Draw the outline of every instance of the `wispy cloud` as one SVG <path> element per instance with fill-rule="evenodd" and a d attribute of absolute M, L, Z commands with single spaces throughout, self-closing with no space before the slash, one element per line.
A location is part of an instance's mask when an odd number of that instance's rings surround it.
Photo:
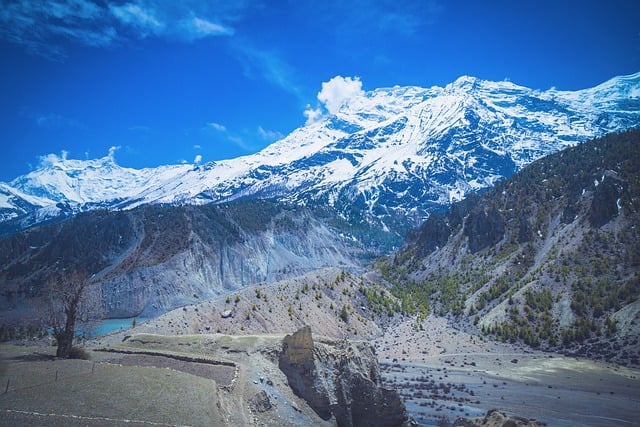
<path fill-rule="evenodd" d="M 213 140 L 218 141 L 222 141 L 229 142 L 246 151 L 251 151 L 250 145 L 246 143 L 244 138 L 239 134 L 235 132 L 228 130 L 226 126 L 217 122 L 209 122 L 200 130 L 207 135 L 210 135 Z"/>
<path fill-rule="evenodd" d="M 66 128 L 87 129 L 86 125 L 75 119 L 63 116 L 59 114 L 55 113 L 48 113 L 44 114 L 40 113 L 29 113 L 29 116 L 34 119 L 38 127 L 51 129 L 62 128 Z"/>
<path fill-rule="evenodd" d="M 265 146 L 265 142 L 270 143 L 281 139 L 285 136 L 279 131 L 266 129 L 260 125 L 254 130 L 247 129 L 237 130 L 230 130 L 225 125 L 215 122 L 209 122 L 203 126 L 200 130 L 203 134 L 208 135 L 211 140 L 220 143 L 230 143 L 246 152 L 253 152 Z M 198 144 L 194 149 L 199 149 L 204 148 Z"/>
<path fill-rule="evenodd" d="M 225 133 L 227 130 L 225 126 L 216 122 L 210 122 L 206 124 L 206 126 L 207 128 L 212 129 L 219 132 Z"/>
<path fill-rule="evenodd" d="M 98 47 L 124 42 L 131 39 L 143 39 L 149 37 L 160 37 L 188 41 L 214 36 L 228 36 L 234 34 L 233 24 L 242 16 L 242 11 L 248 7 L 248 3 L 243 0 L 229 1 L 217 1 L 195 0 L 178 2 L 159 0 L 100 1 L 96 0 L 19 0 L 12 2 L 4 2 L 0 11 L 0 38 L 23 45 L 31 52 L 54 59 L 60 59 L 66 56 L 66 43 Z"/>
<path fill-rule="evenodd" d="M 246 139 L 239 135 L 229 135 L 226 139 L 241 149 L 247 152 L 250 152 L 255 151 L 256 147 L 252 144 L 248 142 L 247 141 Z"/>
<path fill-rule="evenodd" d="M 370 15 L 369 17 L 381 31 L 394 32 L 407 35 L 412 35 L 420 30 L 421 26 L 433 24 L 441 13 L 444 7 L 434 0 L 427 0 L 425 1 L 382 1 L 372 2 L 375 6 L 368 9 Z"/>
<path fill-rule="evenodd" d="M 145 37 L 151 34 L 157 35 L 162 33 L 167 25 L 158 18 L 154 9 L 150 8 L 144 8 L 138 4 L 130 3 L 120 5 L 110 5 L 109 10 L 115 18 L 125 25 L 128 25 L 137 29 L 138 29 L 140 37 Z"/>
<path fill-rule="evenodd" d="M 143 134 L 149 133 L 151 130 L 152 129 L 148 126 L 142 125 L 135 125 L 128 128 L 128 130 L 132 132 Z"/>
<path fill-rule="evenodd" d="M 302 93 L 296 81 L 294 70 L 282 56 L 276 51 L 257 48 L 246 41 L 237 41 L 233 45 L 235 56 L 243 66 L 243 71 L 246 78 L 253 79 L 263 79 L 276 86 L 302 99 Z"/>
<path fill-rule="evenodd" d="M 258 127 L 257 131 L 259 136 L 265 141 L 269 142 L 273 142 L 278 140 L 284 138 L 284 136 L 281 132 L 277 131 L 269 130 L 265 129 L 261 126 L 258 126 Z"/>
<path fill-rule="evenodd" d="M 95 46 L 111 45 L 117 36 L 116 31 L 105 21 L 105 9 L 92 2 L 83 0 L 55 0 L 44 2 L 37 0 L 23 0 L 12 2 L 4 2 L 0 11 L 0 37 L 6 40 L 23 45 L 32 52 L 51 57 L 57 57 L 64 56 L 64 49 L 57 43 L 52 40 L 66 39 L 84 45 Z M 100 25 L 95 25 L 96 22 L 104 22 Z"/>
<path fill-rule="evenodd" d="M 122 146 L 111 146 L 108 151 L 108 157 L 110 160 L 115 162 L 115 153 L 122 148 L 120 147 Z"/>
<path fill-rule="evenodd" d="M 378 31 L 388 33 L 392 33 L 410 36 L 418 32 L 423 26 L 433 24 L 441 14 L 444 8 L 438 0 L 351 0 L 347 2 L 339 2 L 309 3 L 321 9 L 319 12 L 327 21 L 331 21 L 335 30 L 339 37 L 345 36 L 349 37 L 354 36 L 365 37 L 371 31 Z"/>
<path fill-rule="evenodd" d="M 184 38 L 191 39 L 197 39 L 211 36 L 224 35 L 233 35 L 234 31 L 232 28 L 213 22 L 193 16 L 192 18 L 181 21 L 181 25 L 184 31 L 182 33 Z"/>

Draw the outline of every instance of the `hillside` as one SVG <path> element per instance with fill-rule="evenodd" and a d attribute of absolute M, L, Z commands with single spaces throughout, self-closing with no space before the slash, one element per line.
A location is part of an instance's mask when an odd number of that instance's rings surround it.
<path fill-rule="evenodd" d="M 125 211 L 94 211 L 81 214 L 71 219 L 17 233 L 0 240 L 0 306 L 3 324 L 34 316 L 43 302 L 43 287 L 54 274 L 64 269 L 84 271 L 92 278 L 91 294 L 100 300 L 103 311 L 99 316 L 110 317 L 154 316 L 183 305 L 205 300 L 259 282 L 271 282 L 329 266 L 357 267 L 369 256 L 360 243 L 345 231 L 347 227 L 328 211 L 289 206 L 266 201 L 256 201 L 224 205 L 170 207 L 153 205 Z"/>
<path fill-rule="evenodd" d="M 443 215 L 434 214 L 418 229 L 413 232 L 402 249 L 390 261 L 379 264 L 384 277 L 393 284 L 393 292 L 404 301 L 404 310 L 425 315 L 431 311 L 447 316 L 459 327 L 508 342 L 521 342 L 533 347 L 564 352 L 638 366 L 640 320 L 640 186 L 640 130 L 633 130 L 590 141 L 536 161 L 518 173 L 479 196 L 473 196 L 455 204 Z"/>

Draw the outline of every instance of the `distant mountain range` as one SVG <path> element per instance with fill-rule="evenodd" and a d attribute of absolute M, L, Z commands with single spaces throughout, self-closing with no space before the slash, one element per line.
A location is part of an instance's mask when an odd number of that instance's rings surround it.
<path fill-rule="evenodd" d="M 430 212 L 441 211 L 469 193 L 489 187 L 540 157 L 594 137 L 635 127 L 640 123 L 640 73 L 614 78 L 596 87 L 578 91 L 534 90 L 508 82 L 492 82 L 464 76 L 443 88 L 397 87 L 372 90 L 344 105 L 337 113 L 300 128 L 256 154 L 202 165 L 171 165 L 139 170 L 118 166 L 112 156 L 91 160 L 58 159 L 8 183 L 0 183 L 0 234 L 8 234 L 44 221 L 71 216 L 79 212 L 101 208 L 120 210 L 151 204 L 198 205 L 245 199 L 274 199 L 298 204 L 332 206 L 351 224 L 366 223 L 397 234 L 420 223 Z"/>

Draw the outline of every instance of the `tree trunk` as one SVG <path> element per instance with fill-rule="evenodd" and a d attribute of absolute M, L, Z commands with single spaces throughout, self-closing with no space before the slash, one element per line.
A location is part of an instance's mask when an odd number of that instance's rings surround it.
<path fill-rule="evenodd" d="M 73 340 L 74 336 L 73 334 L 73 329 L 70 334 L 65 330 L 56 337 L 58 344 L 58 348 L 57 346 L 56 356 L 60 358 L 70 358 L 73 345 Z"/>
<path fill-rule="evenodd" d="M 77 303 L 78 298 L 74 298 L 71 302 L 69 306 L 65 311 L 66 315 L 66 320 L 64 328 L 56 336 L 58 343 L 56 354 L 57 357 L 64 358 L 70 358 L 73 346 L 73 342 L 75 335 L 75 330 Z"/>

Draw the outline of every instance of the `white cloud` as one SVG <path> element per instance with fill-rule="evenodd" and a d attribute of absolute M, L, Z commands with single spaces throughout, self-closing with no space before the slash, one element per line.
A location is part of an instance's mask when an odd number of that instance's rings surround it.
<path fill-rule="evenodd" d="M 104 8 L 89 0 L 53 0 L 45 2 L 37 0 L 23 0 L 1 5 L 0 14 L 0 38 L 25 46 L 29 51 L 53 59 L 58 59 L 65 56 L 65 50 L 59 45 L 59 40 L 63 39 L 88 46 L 104 46 L 113 43 L 118 36 L 108 21 L 109 13 Z"/>
<path fill-rule="evenodd" d="M 314 107 L 309 104 L 303 113 L 306 118 L 306 125 L 312 124 L 321 120 L 324 115 L 323 108 L 330 114 L 336 114 L 343 106 L 347 105 L 352 101 L 365 95 L 362 89 L 362 83 L 359 77 L 343 77 L 338 75 L 334 77 L 327 82 L 323 82 L 321 91 L 316 95 L 320 105 Z"/>
<path fill-rule="evenodd" d="M 48 155 L 39 156 L 39 168 L 48 167 L 67 160 L 68 151 L 62 150 L 59 156 L 53 153 L 47 154 Z"/>
<path fill-rule="evenodd" d="M 201 145 L 197 144 L 193 146 L 193 149 L 198 150 L 199 150 L 203 147 Z"/>
<path fill-rule="evenodd" d="M 352 99 L 364 96 L 364 92 L 362 89 L 362 83 L 359 77 L 349 77 L 335 76 L 327 82 L 322 82 L 322 89 L 318 94 L 317 98 L 325 107 L 330 114 L 334 114 L 338 112 L 341 107 L 349 103 Z"/>
<path fill-rule="evenodd" d="M 198 154 L 199 155 L 196 155 L 193 162 L 194 164 L 198 164 L 202 162 L 202 155 Z"/>

